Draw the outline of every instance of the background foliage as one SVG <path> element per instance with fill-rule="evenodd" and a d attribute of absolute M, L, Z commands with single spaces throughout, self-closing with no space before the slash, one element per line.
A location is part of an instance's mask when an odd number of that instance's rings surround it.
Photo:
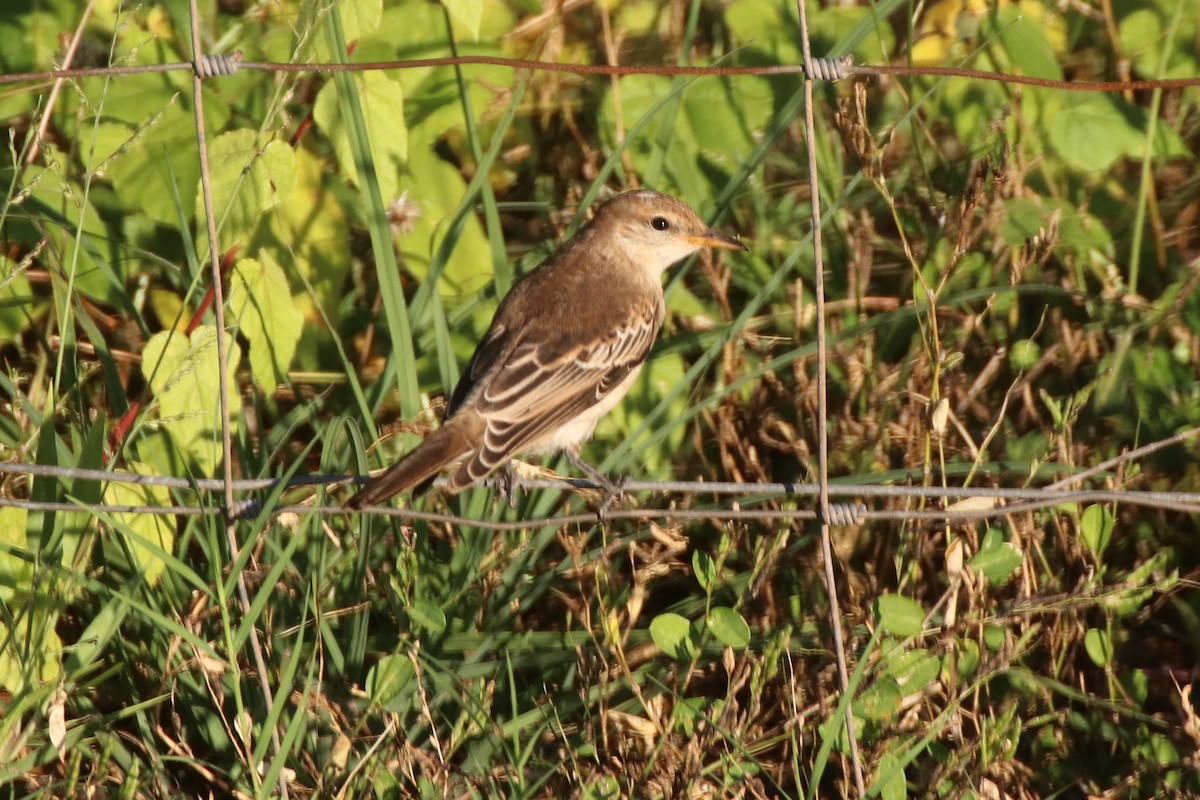
<path fill-rule="evenodd" d="M 77 502 L 74 513 L 0 508 L 0 775 L 14 794 L 163 796 L 290 793 L 396 796 L 825 796 L 851 793 L 814 528 L 796 524 L 635 524 L 529 527 L 517 533 L 296 513 L 239 524 L 244 550 L 234 561 L 213 518 L 90 513 L 97 502 L 193 505 L 220 501 L 197 492 L 6 476 L 0 496 Z M 751 243 L 751 253 L 683 265 L 668 277 L 670 319 L 642 379 L 584 453 L 604 469 L 642 479 L 809 480 L 815 472 L 815 360 L 809 201 L 798 77 L 605 78 L 471 66 L 328 75 L 249 71 L 204 82 L 204 117 L 227 289 L 236 472 L 245 477 L 357 471 L 392 461 L 426 432 L 502 294 L 578 224 L 603 188 L 650 187 L 676 194 Z M 1038 486 L 1200 424 L 1198 90 L 1103 95 L 924 77 L 820 85 L 816 112 L 830 307 L 832 472 L 839 480 L 937 485 Z M 880 524 L 836 531 L 851 658 L 855 728 L 873 795 L 1006 797 L 1195 796 L 1200 730 L 1192 699 L 1200 639 L 1196 515 L 1114 503 L 1012 514 L 988 524 Z M 0 449 L 9 461 L 203 478 L 220 473 L 216 345 L 189 73 L 71 80 L 52 101 L 49 82 L 4 87 L 0 276 Z M 257 61 L 362 61 L 478 53 L 581 63 L 798 64 L 796 6 L 785 1 L 541 3 L 524 0 L 223 1 L 201 7 L 204 48 Z M 1195 77 L 1200 10 L 1195 0 L 1092 3 L 895 2 L 809 6 L 815 54 L 853 53 L 859 63 L 957 64 L 1051 78 Z M 16 0 L 0 11 L 0 71 L 51 69 L 76 28 L 83 32 L 74 65 L 159 64 L 190 59 L 187 4 L 95 2 Z M 1197 445 L 1188 439 L 1143 458 L 1108 465 L 1091 486 L 1197 491 Z M 509 504 L 483 490 L 414 502 L 483 519 L 527 519 L 587 508 L 596 498 L 537 490 Z M 262 637 L 273 703 L 262 694 L 250 631 Z M 321 504 L 326 491 L 294 490 L 267 500 Z M 743 507 L 792 508 L 793 499 L 756 495 Z M 235 600 L 238 576 L 250 584 L 249 610 Z M 719 497 L 673 501 L 718 510 Z"/>

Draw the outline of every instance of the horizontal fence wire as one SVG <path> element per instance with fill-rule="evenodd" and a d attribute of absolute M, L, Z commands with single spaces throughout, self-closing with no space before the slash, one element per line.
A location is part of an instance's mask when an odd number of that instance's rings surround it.
<path fill-rule="evenodd" d="M 804 65 L 700 66 L 572 64 L 476 55 L 467 55 L 352 63 L 248 62 L 233 55 L 204 55 L 197 64 L 190 62 L 61 69 L 0 75 L 0 85 L 68 79 L 185 71 L 199 72 L 202 77 L 220 76 L 242 71 L 293 73 L 325 73 L 415 69 L 443 66 L 499 66 L 513 69 L 586 75 L 741 76 L 805 75 Z M 954 67 L 873 65 L 852 65 L 844 58 L 827 58 L 814 61 L 813 80 L 832 80 L 856 75 L 871 76 L 950 77 L 1025 85 L 1058 90 L 1115 92 L 1200 87 L 1200 77 L 1105 81 L 1063 80 Z"/>
<path fill-rule="evenodd" d="M 1146 491 L 1100 489 L 967 487 L 888 485 L 830 482 L 829 495 L 844 498 L 958 501 L 942 509 L 859 509 L 854 515 L 854 523 L 870 520 L 980 520 L 1012 513 L 1046 509 L 1067 504 L 1118 503 L 1189 513 L 1200 513 L 1200 492 Z M 605 520 L 662 518 L 747 520 L 764 519 L 817 519 L 817 513 L 812 509 L 720 508 L 613 508 L 600 512 L 552 518 L 497 522 L 405 508 L 369 507 L 353 513 L 403 517 L 416 520 L 465 524 L 506 530 L 548 524 L 556 519 L 565 524 L 594 521 L 601 515 Z M 817 483 L 669 481 L 628 481 L 620 486 L 624 494 L 652 493 L 750 498 L 756 503 L 788 497 L 816 497 L 820 491 Z M 0 474 L 42 476 L 66 480 L 154 486 L 203 492 L 221 492 L 225 483 L 218 479 L 187 479 L 100 470 L 0 462 Z M 88 509 L 99 512 L 210 516 L 224 514 L 223 505 L 157 505 L 101 504 L 82 506 L 76 503 L 23 500 L 0 497 L 0 505 L 35 511 L 77 511 Z M 242 479 L 231 482 L 235 492 L 263 491 L 366 482 L 367 476 L 309 475 L 286 479 Z M 516 489 L 603 492 L 607 487 L 586 479 L 517 478 L 510 482 L 495 478 L 482 480 L 477 486 L 499 490 L 510 485 Z M 270 513 L 319 513 L 339 516 L 351 513 L 338 506 L 289 504 L 270 507 Z M 243 499 L 236 502 L 230 516 L 243 517 L 259 513 L 259 500 Z"/>

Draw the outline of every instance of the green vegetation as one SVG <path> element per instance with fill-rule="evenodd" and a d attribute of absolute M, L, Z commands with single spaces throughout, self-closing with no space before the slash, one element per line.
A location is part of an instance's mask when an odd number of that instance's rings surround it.
<path fill-rule="evenodd" d="M 849 703 L 870 794 L 883 797 L 1200 796 L 1200 720 L 1193 707 L 1200 651 L 1200 533 L 1195 506 L 1064 505 L 976 522 L 878 522 L 833 530 L 853 695 L 838 692 L 816 525 L 721 522 L 729 497 L 635 494 L 624 505 L 715 510 L 710 521 L 552 525 L 499 534 L 478 527 L 269 509 L 339 504 L 346 487 L 264 492 L 265 513 L 236 525 L 236 560 L 221 517 L 94 512 L 97 504 L 221 506 L 221 493 L 0 473 L 0 497 L 70 503 L 56 512 L 0 505 L 0 779 L 11 796 L 262 796 L 417 797 L 830 797 L 854 795 L 841 702 Z M 235 476 L 246 478 L 359 472 L 391 462 L 436 422 L 439 407 L 503 293 L 578 224 L 603 189 L 645 186 L 676 194 L 751 244 L 751 253 L 703 257 L 669 274 L 669 320 L 643 377 L 583 454 L 606 471 L 639 479 L 790 481 L 815 479 L 816 344 L 802 81 L 796 76 L 607 78 L 486 65 L 329 74 L 252 71 L 206 80 L 202 100 L 225 286 Z M 1200 425 L 1200 173 L 1200 88 L 1091 94 L 925 75 L 818 84 L 815 117 L 829 307 L 831 473 L 839 482 L 1038 487 Z M 6 149 L 0 167 L 0 453 L 7 462 L 201 479 L 222 475 L 217 348 L 190 72 L 72 79 L 4 85 L 0 101 Z M 483 54 L 575 63 L 773 65 L 801 62 L 795 4 L 784 0 L 615 0 L 583 4 L 504 0 L 284 0 L 201 2 L 203 47 L 257 62 L 336 62 Z M 1098 4 L 931 2 L 911 25 L 912 4 L 809 5 L 815 55 L 853 53 L 860 64 L 948 65 L 1071 80 L 1197 76 L 1198 0 Z M 188 5 L 95 3 L 85 24 L 73 0 L 10 0 L 0 16 L 0 72 L 52 69 L 79 27 L 75 66 L 189 61 Z M 1085 487 L 1200 492 L 1200 452 L 1194 438 L 1102 468 Z M 420 509 L 510 521 L 588 511 L 596 498 L 552 489 L 521 493 L 514 505 L 485 489 L 415 500 Z M 808 500 L 762 494 L 737 499 L 742 508 L 791 509 Z M 878 508 L 940 508 L 892 498 Z"/>

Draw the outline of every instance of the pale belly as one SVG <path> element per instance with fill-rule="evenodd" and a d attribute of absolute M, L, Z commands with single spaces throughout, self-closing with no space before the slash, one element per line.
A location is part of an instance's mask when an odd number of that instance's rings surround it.
<path fill-rule="evenodd" d="M 590 438 L 598 421 L 613 409 L 626 395 L 641 371 L 641 364 L 616 387 L 598 403 L 571 421 L 548 433 L 534 442 L 531 446 L 522 449 L 522 453 L 531 455 L 566 450 L 573 450 L 577 452 L 580 445 Z"/>

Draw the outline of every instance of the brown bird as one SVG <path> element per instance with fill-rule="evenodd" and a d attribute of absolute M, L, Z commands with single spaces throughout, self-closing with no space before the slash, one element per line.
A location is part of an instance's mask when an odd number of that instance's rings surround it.
<path fill-rule="evenodd" d="M 448 404 L 442 426 L 347 502 L 353 510 L 385 501 L 396 494 L 431 481 L 442 470 L 457 464 L 444 488 L 456 494 L 520 454 L 534 454 L 564 450 L 575 464 L 597 474 L 577 459 L 580 447 L 592 434 L 598 420 L 611 410 L 631 388 L 661 327 L 666 312 L 661 277 L 666 268 L 704 247 L 747 250 L 739 240 L 712 231 L 688 205 L 670 196 L 643 190 L 619 194 L 600 207 L 593 219 L 543 263 L 517 283 L 500 304 L 489 329 L 475 351 Z"/>

